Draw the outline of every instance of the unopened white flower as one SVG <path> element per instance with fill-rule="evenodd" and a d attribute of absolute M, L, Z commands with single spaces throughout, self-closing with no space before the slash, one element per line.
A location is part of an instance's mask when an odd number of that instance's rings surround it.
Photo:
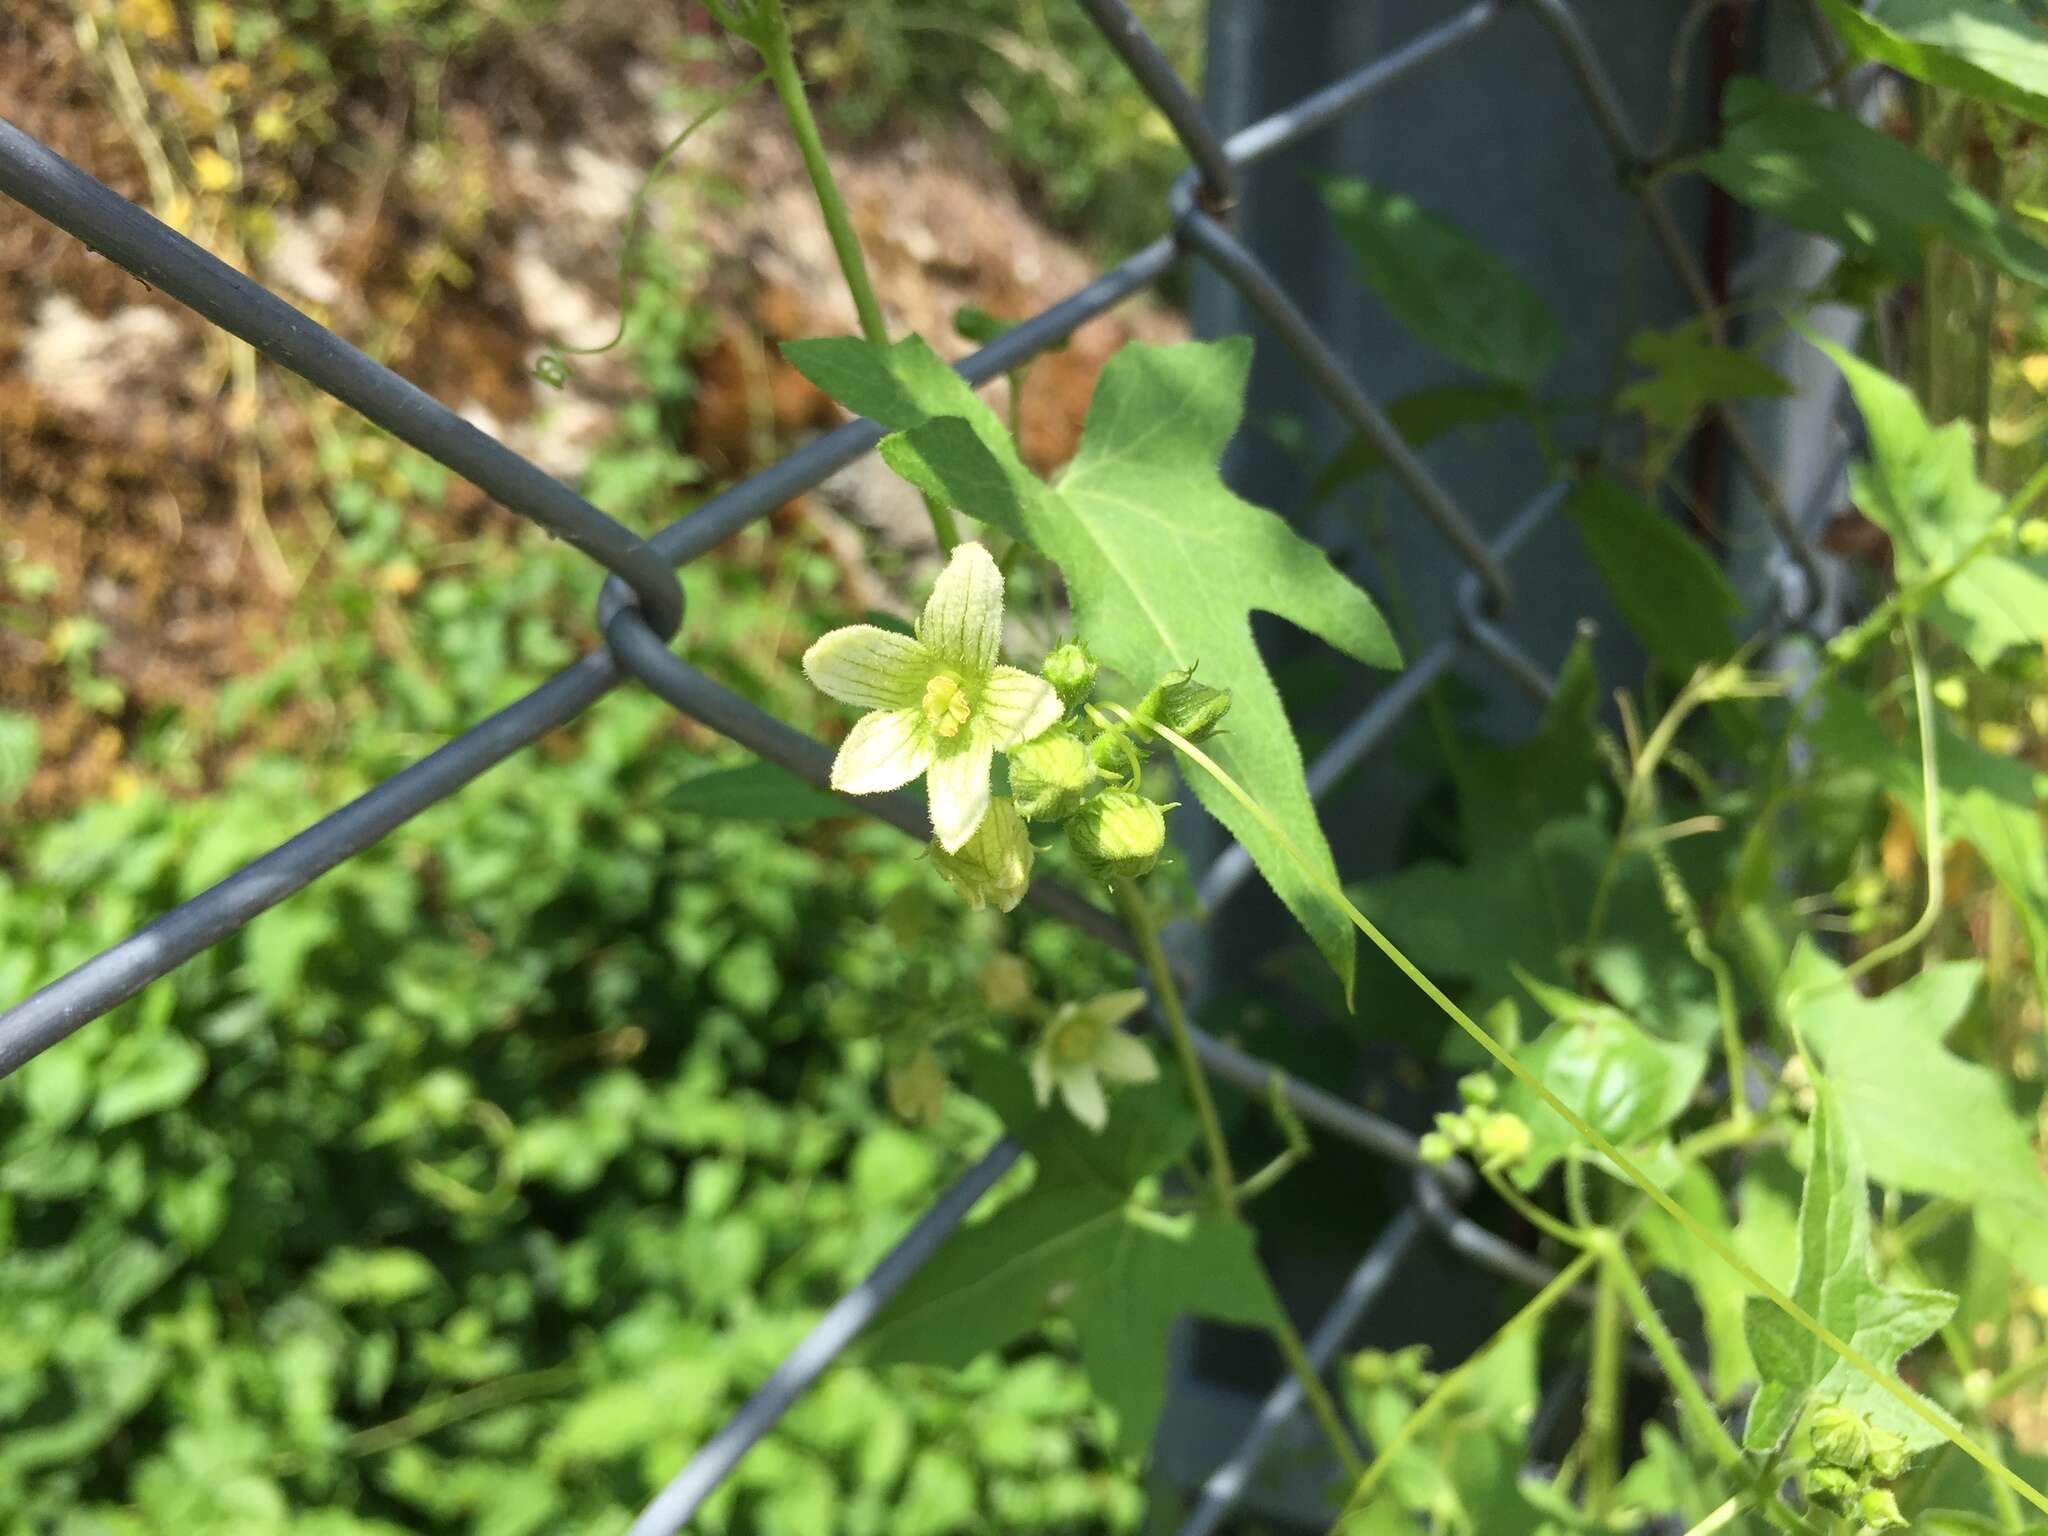
<path fill-rule="evenodd" d="M 992 754 L 1031 739 L 1055 724 L 1061 714 L 1060 699 L 1046 680 L 997 661 L 1002 622 L 1003 580 L 993 558 L 978 543 L 959 544 L 937 582 L 911 637 L 870 625 L 843 627 L 820 638 L 803 656 L 804 670 L 815 686 L 839 701 L 868 709 L 841 745 L 830 776 L 833 788 L 852 795 L 894 790 L 925 774 L 935 840 L 948 853 L 958 853 L 978 828 L 989 807 Z"/>
<path fill-rule="evenodd" d="M 994 797 L 978 828 L 957 853 L 950 853 L 935 842 L 931 848 L 935 868 L 973 911 L 992 904 L 1005 914 L 1015 909 L 1028 890 L 1034 854 L 1027 827 L 1009 797 Z"/>
<path fill-rule="evenodd" d="M 1081 1003 L 1064 1003 L 1054 1014 L 1031 1058 L 1031 1074 L 1036 1100 L 1042 1105 L 1049 1103 L 1055 1088 L 1075 1118 L 1095 1132 L 1103 1129 L 1107 1120 L 1107 1103 L 1102 1082 L 1137 1083 L 1155 1080 L 1159 1069 L 1148 1047 L 1118 1027 L 1144 1005 L 1145 993 L 1137 988 L 1104 995 Z"/>

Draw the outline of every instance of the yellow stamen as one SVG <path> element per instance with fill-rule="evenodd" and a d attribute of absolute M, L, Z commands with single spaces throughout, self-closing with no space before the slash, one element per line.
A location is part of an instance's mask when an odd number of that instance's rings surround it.
<path fill-rule="evenodd" d="M 955 736 L 967 722 L 971 714 L 971 701 L 959 678 L 943 672 L 930 677 L 922 699 L 922 712 L 936 734 L 946 739 Z"/>

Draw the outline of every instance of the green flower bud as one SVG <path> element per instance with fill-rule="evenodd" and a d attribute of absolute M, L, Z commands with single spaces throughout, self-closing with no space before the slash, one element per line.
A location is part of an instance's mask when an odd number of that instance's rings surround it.
<path fill-rule="evenodd" d="M 1430 1346 L 1423 1344 L 1413 1344 L 1397 1350 L 1390 1356 L 1396 1382 L 1417 1395 L 1426 1394 L 1439 1384 L 1439 1375 L 1429 1370 Z"/>
<path fill-rule="evenodd" d="M 1873 1488 L 1864 1491 L 1858 1502 L 1858 1515 L 1867 1529 L 1873 1531 L 1883 1531 L 1904 1528 L 1907 1524 L 1894 1495 L 1889 1489 Z"/>
<path fill-rule="evenodd" d="M 1131 790 L 1108 788 L 1083 805 L 1066 823 L 1070 842 L 1087 871 L 1103 880 L 1136 878 L 1149 872 L 1156 864 L 1165 843 L 1164 807 Z"/>
<path fill-rule="evenodd" d="M 1190 741 L 1198 742 L 1211 735 L 1231 708 L 1231 696 L 1228 690 L 1215 688 L 1193 681 L 1194 667 L 1167 673 L 1142 699 L 1135 713 L 1141 721 L 1161 723 Z"/>
<path fill-rule="evenodd" d="M 1867 1470 L 1874 1480 L 1890 1482 L 1903 1474 L 1910 1459 L 1906 1441 L 1902 1436 L 1873 1425 L 1870 1430 L 1870 1451 Z"/>
<path fill-rule="evenodd" d="M 1091 696 L 1099 668 L 1082 643 L 1077 640 L 1060 643 L 1048 654 L 1041 668 L 1041 676 L 1052 685 L 1065 708 L 1071 711 Z"/>
<path fill-rule="evenodd" d="M 1348 1364 L 1350 1377 L 1359 1387 L 1374 1388 L 1391 1384 L 1396 1370 L 1394 1357 L 1389 1353 L 1374 1349 L 1365 1349 L 1352 1356 Z"/>
<path fill-rule="evenodd" d="M 1488 1115 L 1478 1131 L 1477 1148 L 1484 1166 L 1490 1170 L 1498 1170 L 1520 1161 L 1530 1150 L 1532 1139 L 1529 1127 L 1518 1115 L 1503 1112 Z"/>
<path fill-rule="evenodd" d="M 1120 781 L 1131 775 L 1133 762 L 1142 765 L 1149 754 L 1128 734 L 1118 729 L 1107 729 L 1092 738 L 1088 744 L 1090 760 L 1098 776 L 1115 778 Z"/>
<path fill-rule="evenodd" d="M 1839 1513 L 1846 1513 L 1858 1498 L 1861 1482 L 1856 1474 L 1834 1466 L 1820 1465 L 1812 1468 L 1808 1475 L 1808 1495 L 1816 1504 Z"/>
<path fill-rule="evenodd" d="M 1475 1125 L 1468 1113 L 1439 1112 L 1433 1119 L 1438 1132 L 1456 1148 L 1470 1151 L 1476 1144 L 1477 1137 Z"/>
<path fill-rule="evenodd" d="M 929 847 L 934 866 L 973 911 L 992 903 L 1002 912 L 1012 911 L 1021 901 L 1028 887 L 1034 853 L 1025 824 L 1008 797 L 994 797 L 973 836 L 955 853 L 948 854 L 935 840 Z"/>
<path fill-rule="evenodd" d="M 1088 750 L 1071 731 L 1057 727 L 1009 751 L 1011 796 L 1019 813 L 1030 821 L 1061 821 L 1078 808 L 1096 775 Z"/>
<path fill-rule="evenodd" d="M 1418 1142 L 1417 1153 L 1422 1162 L 1431 1166 L 1440 1166 L 1448 1163 L 1456 1156 L 1456 1150 L 1448 1137 L 1439 1132 L 1431 1132 L 1422 1136 Z"/>
<path fill-rule="evenodd" d="M 1854 1472 L 1862 1472 L 1871 1457 L 1872 1443 L 1868 1426 L 1860 1415 L 1840 1406 L 1824 1406 L 1814 1411 L 1809 1431 L 1813 1451 L 1817 1460 Z"/>
<path fill-rule="evenodd" d="M 1475 1072 L 1460 1079 L 1457 1085 L 1461 1097 L 1466 1104 L 1477 1106 L 1490 1106 L 1496 1102 L 1498 1095 L 1498 1084 L 1485 1072 Z"/>

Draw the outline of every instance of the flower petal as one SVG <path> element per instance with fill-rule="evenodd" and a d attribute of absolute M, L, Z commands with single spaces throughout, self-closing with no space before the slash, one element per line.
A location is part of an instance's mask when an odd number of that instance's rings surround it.
<path fill-rule="evenodd" d="M 1041 1107 L 1049 1104 L 1055 1083 L 1055 1070 L 1047 1053 L 1042 1049 L 1034 1052 L 1030 1060 L 1030 1073 L 1035 1100 Z"/>
<path fill-rule="evenodd" d="M 980 719 L 994 747 L 1001 751 L 1035 738 L 1058 722 L 1063 712 L 1058 695 L 1047 680 L 1009 665 L 995 665 L 980 694 Z"/>
<path fill-rule="evenodd" d="M 917 626 L 918 637 L 925 645 L 978 680 L 986 676 L 996 663 L 1002 626 L 1003 580 L 995 562 L 983 545 L 970 542 L 957 545 L 945 570 L 939 575 Z"/>
<path fill-rule="evenodd" d="M 1096 1051 L 1095 1064 L 1103 1077 L 1118 1083 L 1140 1083 L 1154 1081 L 1158 1076 L 1158 1065 L 1150 1049 L 1141 1040 L 1117 1030 L 1106 1036 Z"/>
<path fill-rule="evenodd" d="M 1086 1013 L 1092 1020 L 1103 1027 L 1113 1029 L 1121 1025 L 1143 1008 L 1147 999 L 1147 993 L 1141 988 L 1131 988 L 1100 995 L 1081 1003 L 1071 1005 L 1078 1011 Z"/>
<path fill-rule="evenodd" d="M 1090 1066 L 1076 1066 L 1062 1071 L 1058 1077 L 1058 1084 L 1063 1100 L 1076 1119 L 1091 1130 L 1099 1132 L 1105 1128 L 1107 1117 L 1107 1103 L 1098 1073 Z"/>
<path fill-rule="evenodd" d="M 834 762 L 831 777 L 831 788 L 850 794 L 878 793 L 902 787 L 924 772 L 932 761 L 932 743 L 921 712 L 913 707 L 886 711 L 875 711 L 862 717 L 843 741 Z"/>
<path fill-rule="evenodd" d="M 836 700 L 862 709 L 901 709 L 919 704 L 932 667 L 923 646 L 916 639 L 867 624 L 832 630 L 805 651 L 802 667 L 813 685 Z"/>
<path fill-rule="evenodd" d="M 931 757 L 927 771 L 930 812 L 936 840 L 947 853 L 957 853 L 975 833 L 989 809 L 991 797 L 990 773 L 993 752 L 983 733 L 963 733 L 945 754 Z"/>

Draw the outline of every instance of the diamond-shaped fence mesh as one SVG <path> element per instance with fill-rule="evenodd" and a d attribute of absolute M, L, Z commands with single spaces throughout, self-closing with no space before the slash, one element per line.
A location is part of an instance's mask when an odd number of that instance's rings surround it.
<path fill-rule="evenodd" d="M 728 690 L 668 649 L 684 610 L 675 570 L 876 447 L 883 431 L 865 420 L 841 426 L 644 539 L 500 442 L 2 119 L 0 123 L 0 191 L 588 554 L 608 571 L 595 621 L 604 643 L 518 701 L 0 1014 L 0 1076 L 5 1076 L 624 684 L 645 686 L 680 711 L 815 784 L 826 785 L 833 752 Z M 1355 71 L 1225 139 L 1208 128 L 1201 107 L 1121 0 L 1078 0 L 1180 138 L 1193 165 L 1170 196 L 1170 233 L 959 363 L 958 373 L 977 386 L 1010 371 L 1186 261 L 1204 263 L 1235 289 L 1462 559 L 1455 634 L 1420 653 L 1307 769 L 1318 799 L 1389 736 L 1461 656 L 1489 661 L 1517 686 L 1541 697 L 1552 680 L 1500 627 L 1514 600 L 1516 550 L 1565 500 L 1565 484 L 1539 486 L 1490 541 L 1402 439 L 1380 406 L 1230 224 L 1236 171 L 1296 144 L 1520 10 L 1536 17 L 1561 53 L 1653 240 L 1714 333 L 1722 324 L 1695 258 L 1655 189 L 1637 175 L 1642 149 L 1614 87 L 1568 0 L 1482 0 Z M 1304 1123 L 1415 1171 L 1414 1201 L 1381 1232 L 1308 1340 L 1309 1360 L 1324 1370 L 1424 1236 L 1433 1233 L 1461 1256 L 1526 1284 L 1553 1278 L 1541 1261 L 1456 1213 L 1475 1180 L 1462 1165 L 1427 1170 L 1407 1129 L 1199 1032 L 1195 1046 L 1211 1074 L 1257 1096 L 1278 1084 Z M 831 1307 L 772 1375 L 645 1508 L 630 1536 L 675 1533 L 966 1217 L 1020 1154 L 1008 1139 L 998 1142 L 945 1192 L 868 1277 Z M 1820 588 L 1815 559 L 1742 420 L 1725 411 L 1720 425 L 1774 532 L 1785 579 L 1772 624 L 1800 624 Z M 1273 1391 L 1235 1451 L 1205 1482 L 1183 1532 L 1210 1533 L 1243 1496 L 1272 1438 L 1301 1405 L 1291 1377 Z M 1040 879 L 1029 894 L 1040 907 L 1114 945 L 1130 945 L 1114 918 L 1069 890 Z M 1253 871 L 1240 844 L 1212 862 L 1198 888 L 1203 911 L 1216 913 Z M 855 807 L 923 838 L 923 807 L 903 795 L 863 798 Z"/>

